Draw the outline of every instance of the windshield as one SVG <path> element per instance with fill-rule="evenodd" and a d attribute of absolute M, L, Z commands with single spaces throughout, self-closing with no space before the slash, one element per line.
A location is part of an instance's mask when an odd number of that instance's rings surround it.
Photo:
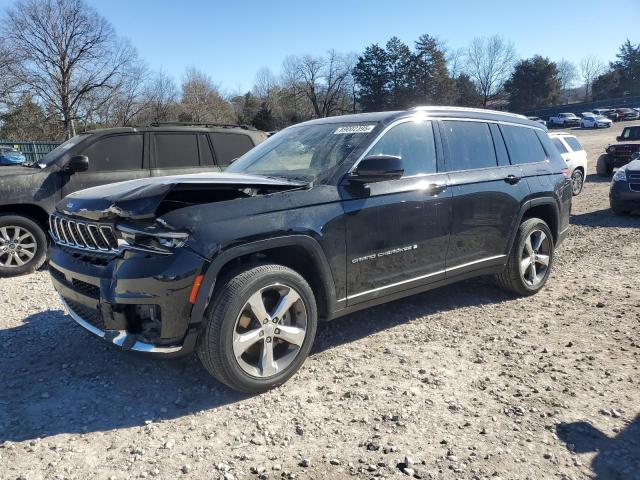
<path fill-rule="evenodd" d="M 71 148 L 76 145 L 80 142 L 89 137 L 90 134 L 86 134 L 77 135 L 66 141 L 47 154 L 41 158 L 38 162 L 42 166 L 46 166 L 50 165 L 60 158 L 67 151 Z"/>
<path fill-rule="evenodd" d="M 376 123 L 334 123 L 303 125 L 290 127 L 280 132 L 247 153 L 229 167 L 226 171 L 237 173 L 248 173 L 301 179 L 309 181 L 341 164 L 356 147 L 358 147 L 375 127 Z"/>

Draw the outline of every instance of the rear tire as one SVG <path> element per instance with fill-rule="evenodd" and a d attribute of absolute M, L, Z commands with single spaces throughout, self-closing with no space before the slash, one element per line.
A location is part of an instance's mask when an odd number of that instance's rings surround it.
<path fill-rule="evenodd" d="M 608 154 L 602 154 L 598 159 L 596 165 L 596 172 L 598 176 L 603 177 L 607 177 L 611 175 L 613 170 L 613 162 Z"/>
<path fill-rule="evenodd" d="M 0 214 L 0 277 L 7 277 L 21 275 L 33 272 L 42 266 L 45 261 L 48 242 L 47 237 L 42 227 L 33 219 L 27 216 L 11 214 Z"/>
<path fill-rule="evenodd" d="M 516 238 L 504 270 L 495 277 L 498 285 L 503 289 L 521 296 L 530 296 L 541 290 L 546 283 L 552 267 L 554 252 L 554 242 L 552 234 L 547 224 L 539 218 L 531 218 L 522 222 L 518 230 Z"/>
<path fill-rule="evenodd" d="M 610 207 L 613 213 L 618 216 L 625 216 L 630 214 L 630 211 L 619 207 L 613 202 L 610 202 Z"/>
<path fill-rule="evenodd" d="M 573 171 L 571 176 L 572 186 L 572 196 L 576 196 L 580 194 L 583 188 L 584 182 L 584 174 L 581 169 L 577 168 Z"/>
<path fill-rule="evenodd" d="M 218 286 L 207 314 L 206 325 L 198 340 L 197 353 L 203 365 L 212 376 L 233 389 L 248 393 L 259 393 L 283 384 L 300 368 L 311 350 L 317 327 L 317 308 L 314 295 L 309 285 L 303 277 L 288 267 L 275 264 L 258 264 L 233 271 Z"/>

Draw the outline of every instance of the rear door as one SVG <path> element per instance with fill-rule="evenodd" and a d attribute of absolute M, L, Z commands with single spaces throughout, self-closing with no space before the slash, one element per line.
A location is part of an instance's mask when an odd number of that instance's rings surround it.
<path fill-rule="evenodd" d="M 147 162 L 145 158 L 144 137 L 142 133 L 118 134 L 102 136 L 75 154 L 80 155 L 86 155 L 89 159 L 89 167 L 87 171 L 70 174 L 63 174 L 62 197 L 78 190 L 95 186 L 127 180 L 148 177 L 150 173 Z"/>
<path fill-rule="evenodd" d="M 446 264 L 448 278 L 471 271 L 504 263 L 510 236 L 517 221 L 521 203 L 530 192 L 519 166 L 510 164 L 507 152 L 498 125 L 481 121 L 451 120 L 441 120 L 440 125 L 445 146 L 445 159 L 449 183 L 452 190 L 452 225 Z"/>
<path fill-rule="evenodd" d="M 401 157 L 405 175 L 400 179 L 384 181 L 362 186 L 344 184 L 343 191 L 347 236 L 347 283 L 348 304 L 351 305 L 415 287 L 444 278 L 444 269 L 449 232 L 449 211 L 450 191 L 446 187 L 446 176 L 437 165 L 437 153 L 440 149 L 437 133 L 431 121 L 404 121 L 389 128 L 369 150 L 367 155 L 392 155 Z"/>
<path fill-rule="evenodd" d="M 213 155 L 208 137 L 205 133 L 189 132 L 153 132 L 152 137 L 152 176 L 178 175 L 205 172 L 217 172 L 221 170 L 214 164 Z"/>
<path fill-rule="evenodd" d="M 254 143 L 250 137 L 241 133 L 221 132 L 211 132 L 209 136 L 214 149 L 216 164 L 223 170 L 233 161 L 243 155 L 254 147 Z"/>

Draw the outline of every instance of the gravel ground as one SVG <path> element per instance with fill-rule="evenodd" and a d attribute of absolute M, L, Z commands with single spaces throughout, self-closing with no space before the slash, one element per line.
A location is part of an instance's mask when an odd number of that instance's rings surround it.
<path fill-rule="evenodd" d="M 517 299 L 500 292 L 489 279 L 476 279 L 375 308 L 320 326 L 314 354 L 285 386 L 259 396 L 239 395 L 208 377 L 195 358 L 179 361 L 163 361 L 121 352 L 86 333 L 65 316 L 44 271 L 29 276 L 0 280 L 0 478 L 45 478 L 207 478 L 408 478 L 467 479 L 528 479 L 561 478 L 640 479 L 640 307 L 639 216 L 615 218 L 608 209 L 608 183 L 594 176 L 596 158 L 623 127 L 617 123 L 612 129 L 596 132 L 575 130 L 589 151 L 590 171 L 583 193 L 575 198 L 570 235 L 559 251 L 547 289 L 533 298 Z"/>

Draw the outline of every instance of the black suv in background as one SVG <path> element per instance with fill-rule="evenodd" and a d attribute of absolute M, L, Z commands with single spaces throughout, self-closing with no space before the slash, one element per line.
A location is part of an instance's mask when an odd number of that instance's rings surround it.
<path fill-rule="evenodd" d="M 261 391 L 283 383 L 300 367 L 312 347 L 318 319 L 329 319 L 474 276 L 494 274 L 500 286 L 519 295 L 532 295 L 546 285 L 556 250 L 568 230 L 572 193 L 567 167 L 542 125 L 518 115 L 472 109 L 425 107 L 405 111 L 354 115 L 320 119 L 296 125 L 279 132 L 232 164 L 224 173 L 136 180 L 75 192 L 60 202 L 50 220 L 55 243 L 50 247 L 50 271 L 54 286 L 72 318 L 87 330 L 126 350 L 177 356 L 196 350 L 207 371 L 232 388 L 248 392 Z"/>
<path fill-rule="evenodd" d="M 30 272 L 42 265 L 46 258 L 48 217 L 58 201 L 68 194 L 81 189 L 125 180 L 167 175 L 218 171 L 268 137 L 265 133 L 243 127 L 227 125 L 204 125 L 156 124 L 144 127 L 113 128 L 87 131 L 65 142 L 35 164 L 4 167 L 0 170 L 0 276 L 16 275 Z"/>

